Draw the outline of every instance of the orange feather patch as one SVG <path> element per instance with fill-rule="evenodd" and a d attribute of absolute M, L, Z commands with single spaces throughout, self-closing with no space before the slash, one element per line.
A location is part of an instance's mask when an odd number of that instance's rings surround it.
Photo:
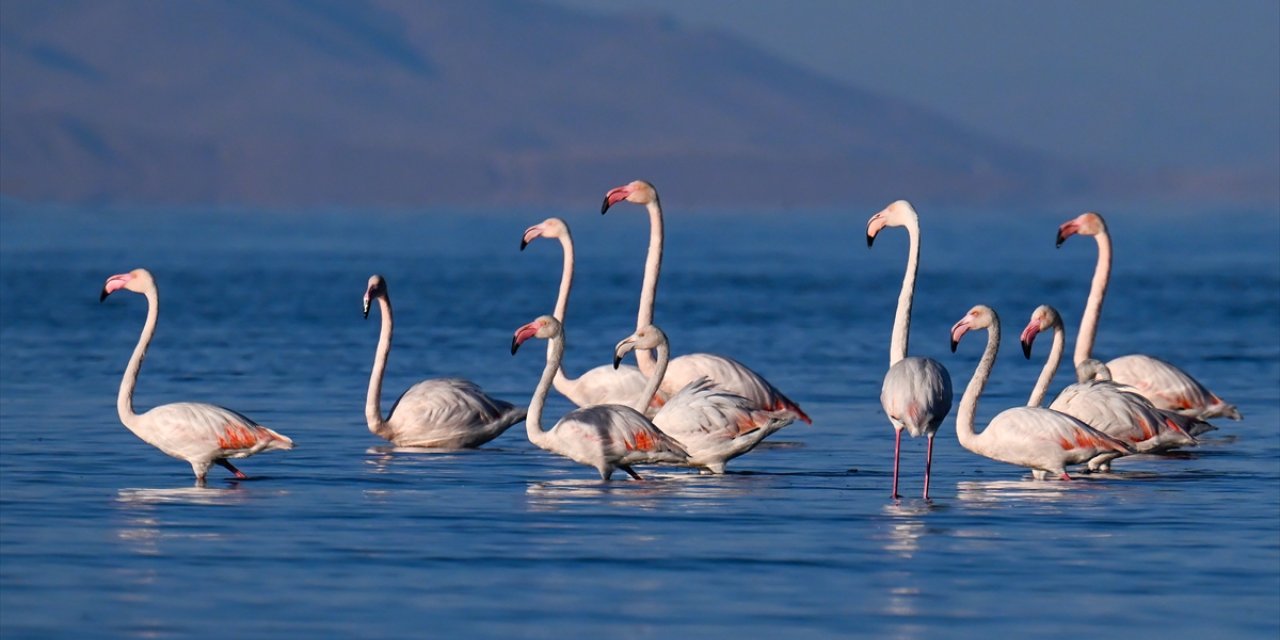
<path fill-rule="evenodd" d="M 257 444 L 258 440 L 257 434 L 247 426 L 229 423 L 224 428 L 224 434 L 218 437 L 217 442 L 220 449 L 246 449 L 251 448 Z"/>

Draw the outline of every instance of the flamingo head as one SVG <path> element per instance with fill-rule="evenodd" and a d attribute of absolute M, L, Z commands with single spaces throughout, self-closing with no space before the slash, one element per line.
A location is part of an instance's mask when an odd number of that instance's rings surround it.
<path fill-rule="evenodd" d="M 544 315 L 518 328 L 514 333 L 511 345 L 511 351 L 514 356 L 520 345 L 532 338 L 550 339 L 560 336 L 562 332 L 561 323 L 552 316 Z"/>
<path fill-rule="evenodd" d="M 960 339 L 968 330 L 988 328 L 998 321 L 996 314 L 990 307 L 983 305 L 976 305 L 951 328 L 951 351 L 955 352 Z"/>
<path fill-rule="evenodd" d="M 521 243 L 521 251 L 534 239 L 541 237 L 557 239 L 570 237 L 568 228 L 566 223 L 559 218 L 551 217 L 536 225 L 532 226 L 525 230 Z"/>
<path fill-rule="evenodd" d="M 1107 232 L 1105 222 L 1099 214 L 1092 212 L 1086 212 L 1064 223 L 1059 227 L 1056 238 L 1056 246 L 1060 247 L 1070 236 L 1077 234 L 1092 236 Z"/>
<path fill-rule="evenodd" d="M 148 270 L 141 268 L 137 268 L 127 273 L 114 275 L 108 278 L 100 294 L 100 302 L 105 300 L 111 293 L 121 289 L 125 289 L 138 293 L 143 293 L 155 287 L 153 278 Z"/>
<path fill-rule="evenodd" d="M 889 205 L 884 209 L 870 218 L 867 225 L 867 246 L 871 247 L 877 234 L 885 227 L 896 227 L 907 226 L 917 220 L 917 215 L 911 204 L 905 200 L 898 200 Z"/>
<path fill-rule="evenodd" d="M 1112 379 L 1110 371 L 1106 364 L 1096 359 L 1091 358 L 1082 361 L 1076 368 L 1077 381 L 1081 383 L 1096 381 L 1111 381 Z"/>
<path fill-rule="evenodd" d="M 365 318 L 367 318 L 373 299 L 388 299 L 388 292 L 386 283 L 384 279 L 381 275 L 375 274 L 369 278 L 366 290 L 363 299 L 363 313 Z"/>
<path fill-rule="evenodd" d="M 651 324 L 639 329 L 634 333 L 621 341 L 615 347 L 613 367 L 617 369 L 626 353 L 638 349 L 655 349 L 662 345 L 667 344 L 667 337 L 661 329 Z"/>
<path fill-rule="evenodd" d="M 1020 340 L 1025 358 L 1030 359 L 1032 345 L 1037 334 L 1056 326 L 1060 326 L 1062 322 L 1061 318 L 1056 309 L 1049 305 L 1040 305 L 1032 314 L 1028 324 L 1021 334 Z"/>
<path fill-rule="evenodd" d="M 625 185 L 614 188 L 607 192 L 601 208 L 601 214 L 606 213 L 609 208 L 619 202 L 625 200 L 634 204 L 645 205 L 658 202 L 658 195 L 653 185 L 643 180 L 637 180 Z"/>

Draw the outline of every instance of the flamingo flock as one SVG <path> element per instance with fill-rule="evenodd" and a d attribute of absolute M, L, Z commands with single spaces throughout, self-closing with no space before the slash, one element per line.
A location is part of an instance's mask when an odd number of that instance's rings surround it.
<path fill-rule="evenodd" d="M 568 223 L 554 216 L 524 230 L 521 252 L 538 238 L 559 240 L 563 258 L 560 286 L 552 314 L 540 316 L 513 331 L 511 354 L 534 338 L 547 341 L 546 363 L 526 408 L 489 396 L 475 383 L 458 377 L 421 380 L 402 393 L 385 417 L 381 407 L 383 377 L 390 355 L 394 323 L 386 278 L 370 276 L 362 298 L 365 318 L 376 303 L 382 323 L 369 379 L 365 411 L 368 431 L 403 449 L 463 449 L 483 446 L 523 420 L 528 440 L 538 448 L 591 467 L 607 482 L 618 469 L 640 481 L 639 465 L 669 465 L 724 475 L 727 463 L 756 449 L 765 439 L 797 420 L 813 424 L 801 406 L 754 370 L 729 356 L 699 352 L 671 357 L 671 340 L 654 322 L 664 243 L 663 213 L 656 188 L 639 180 L 606 191 L 601 214 L 625 201 L 643 207 L 649 218 L 650 235 L 634 332 L 617 343 L 612 360 L 572 378 L 564 371 L 567 313 L 574 275 L 574 246 Z M 1181 369 L 1156 357 L 1135 353 L 1103 363 L 1091 355 L 1109 279 L 1112 249 L 1106 225 L 1101 215 L 1089 211 L 1060 225 L 1056 245 L 1077 234 L 1095 237 L 1099 255 L 1073 355 L 1078 382 L 1063 388 L 1048 407 L 1041 407 L 1064 354 L 1066 329 L 1062 316 L 1050 305 L 1037 306 L 1020 336 L 1023 354 L 1030 359 L 1037 335 L 1051 333 L 1052 345 L 1026 405 L 1004 409 L 978 431 L 977 406 L 998 357 L 1001 329 L 999 315 L 987 305 L 975 305 L 950 329 L 951 352 L 969 332 L 986 330 L 986 345 L 960 400 L 955 421 L 957 440 L 963 448 L 990 459 L 1030 469 L 1034 478 L 1072 480 L 1068 467 L 1106 473 L 1115 459 L 1139 453 L 1157 453 L 1198 444 L 1197 437 L 1216 428 L 1206 420 L 1219 416 L 1240 420 L 1240 412 Z M 191 465 L 198 485 L 204 486 L 210 466 L 219 465 L 241 479 L 247 477 L 229 461 L 272 450 L 292 450 L 293 440 L 237 412 L 211 404 L 184 402 L 160 405 L 138 415 L 132 405 L 140 367 L 156 329 L 160 296 L 153 275 L 144 268 L 108 277 L 99 300 L 121 289 L 144 295 L 148 314 L 120 385 L 116 408 L 124 426 L 145 442 Z M 934 439 L 953 406 L 952 378 L 945 365 L 932 358 L 908 354 L 912 310 L 921 252 L 920 217 L 908 201 L 897 200 L 869 219 L 865 230 L 868 248 L 885 228 L 902 227 L 910 246 L 889 340 L 889 361 L 879 399 L 895 435 L 891 497 L 898 500 L 902 433 L 927 439 L 922 497 L 929 500 Z M 551 387 L 577 406 L 547 430 L 541 421 Z M 628 354 L 634 354 L 636 366 L 621 363 Z"/>

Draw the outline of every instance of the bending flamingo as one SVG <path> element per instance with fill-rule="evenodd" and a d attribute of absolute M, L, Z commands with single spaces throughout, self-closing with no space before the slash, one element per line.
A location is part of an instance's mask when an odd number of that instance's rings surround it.
<path fill-rule="evenodd" d="M 382 314 L 381 329 L 368 389 L 365 412 L 369 430 L 399 447 L 456 449 L 477 447 L 497 437 L 514 424 L 525 418 L 525 409 L 488 396 L 475 384 L 464 379 L 448 378 L 425 380 L 416 383 L 403 393 L 393 406 L 389 416 L 384 419 L 380 407 L 382 384 L 393 335 L 393 315 L 386 282 L 382 276 L 375 274 L 369 278 L 363 301 L 363 315 L 367 318 L 373 300 L 377 300 Z"/>
<path fill-rule="evenodd" d="M 885 376 L 880 396 L 882 405 L 895 431 L 895 440 L 892 497 L 898 498 L 899 456 L 902 431 L 906 429 L 913 438 L 924 435 L 928 438 L 923 498 L 928 499 L 933 441 L 937 430 L 951 409 L 953 396 L 951 378 L 945 366 L 930 358 L 907 356 L 912 305 L 918 265 L 920 243 L 918 217 L 912 206 L 904 199 L 891 204 L 868 221 L 867 246 L 871 247 L 877 234 L 885 227 L 906 227 L 909 240 L 909 254 L 893 326 L 890 349 L 890 367 Z"/>
<path fill-rule="evenodd" d="M 722 389 L 745 397 L 758 408 L 768 411 L 784 410 L 793 412 L 797 418 L 811 424 L 811 420 L 798 405 L 758 374 L 738 361 L 724 356 L 702 353 L 679 356 L 671 360 L 666 376 L 661 382 L 660 390 L 670 395 L 694 381 L 706 377 Z M 606 192 L 601 211 L 602 215 L 613 205 L 623 200 L 645 206 L 650 218 L 650 238 L 637 320 L 637 329 L 652 325 L 663 249 L 663 216 L 657 192 L 648 182 L 638 180 Z M 640 371 L 651 376 L 655 366 L 652 354 L 645 350 L 636 350 L 636 356 Z"/>
<path fill-rule="evenodd" d="M 978 400 L 990 376 L 999 347 L 1000 326 L 997 314 L 987 306 L 979 305 L 972 308 L 951 330 L 951 347 L 954 352 L 960 339 L 968 330 L 988 329 L 987 345 L 961 400 L 957 412 L 957 435 L 961 445 L 972 452 L 998 461 L 1031 468 L 1036 479 L 1045 479 L 1050 473 L 1064 480 L 1071 480 L 1065 469 L 1067 465 L 1087 463 L 1091 470 L 1103 469 L 1113 458 L 1134 452 L 1129 446 L 1066 414 L 1038 407 L 1018 407 L 1007 409 L 996 416 L 981 433 L 975 433 L 974 426 Z"/>
<path fill-rule="evenodd" d="M 543 408 L 555 374 L 559 368 L 564 354 L 564 336 L 561 323 L 552 316 L 543 316 L 515 330 L 511 347 L 513 356 L 523 342 L 535 337 L 548 340 L 547 362 L 530 402 L 526 426 L 528 438 L 536 447 L 567 457 L 576 462 L 596 468 L 603 480 L 609 480 L 615 469 L 621 469 L 637 480 L 642 479 L 631 466 L 637 464 L 687 464 L 689 456 L 679 444 L 655 426 L 643 414 L 631 407 L 620 405 L 600 405 L 576 409 L 562 417 L 552 429 L 544 431 L 541 425 Z M 649 381 L 645 391 L 649 397 L 657 390 L 657 379 Z"/>
<path fill-rule="evenodd" d="M 691 383 L 672 396 L 652 418 L 653 424 L 677 441 L 689 454 L 688 465 L 701 467 L 714 474 L 724 474 L 727 461 L 750 451 L 766 437 L 795 420 L 795 414 L 789 411 L 766 411 L 755 408 L 745 397 L 718 388 L 706 377 Z M 617 366 L 625 354 L 636 349 L 652 349 L 658 354 L 654 377 L 660 379 L 668 368 L 669 348 L 667 336 L 656 326 L 650 325 L 640 329 L 616 345 L 614 362 Z M 632 407 L 638 410 L 647 407 L 646 397 L 640 397 Z"/>
<path fill-rule="evenodd" d="M 1070 385 L 1063 389 L 1049 408 L 1073 416 L 1100 431 L 1129 444 L 1138 452 L 1154 452 L 1196 444 L 1196 440 L 1188 433 L 1196 424 L 1207 425 L 1196 419 L 1157 409 L 1143 397 L 1109 381 L 1087 381 Z M 1036 336 L 1043 331 L 1052 330 L 1053 340 L 1049 355 L 1028 401 L 1028 406 L 1039 407 L 1060 364 L 1064 349 L 1065 329 L 1060 314 L 1050 305 L 1042 305 L 1035 310 L 1021 336 L 1022 350 L 1028 359 Z"/>
<path fill-rule="evenodd" d="M 1172 364 L 1148 355 L 1132 354 L 1113 359 L 1107 365 L 1115 382 L 1131 387 L 1152 402 L 1156 407 L 1203 419 L 1222 416 L 1237 420 L 1242 418 L 1236 406 L 1228 404 L 1187 373 Z M 1111 266 L 1112 246 L 1105 222 L 1098 213 L 1087 212 L 1059 226 L 1056 242 L 1059 248 L 1067 238 L 1077 234 L 1095 237 L 1098 248 L 1098 258 L 1074 353 L 1074 364 L 1078 366 L 1091 355 L 1108 283 Z"/>
<path fill-rule="evenodd" d="M 100 296 L 100 302 L 117 290 L 124 289 L 144 295 L 148 303 L 148 314 L 138 342 L 125 370 L 117 400 L 117 408 L 121 423 L 139 438 L 170 456 L 189 461 L 199 485 L 205 485 L 207 471 L 213 463 L 223 467 L 242 479 L 247 477 L 227 460 L 231 458 L 243 458 L 264 451 L 293 449 L 292 440 L 235 411 L 210 404 L 182 402 L 157 406 L 140 415 L 133 411 L 133 395 L 142 362 L 155 331 L 158 315 L 158 289 L 150 272 L 140 268 L 127 273 L 114 275 L 107 279 Z"/>
<path fill-rule="evenodd" d="M 646 385 L 646 378 L 637 367 L 628 365 L 615 368 L 607 365 L 601 365 L 586 372 L 577 379 L 568 378 L 562 368 L 557 370 L 553 383 L 555 389 L 579 407 L 603 404 L 618 404 L 631 405 L 642 393 Z M 527 229 L 524 233 L 521 244 L 521 251 L 536 238 L 542 237 L 560 240 L 563 252 L 563 263 L 562 276 L 555 309 L 552 315 L 563 324 L 572 287 L 575 261 L 573 241 L 567 224 L 561 219 L 553 217 Z M 660 391 L 654 397 L 653 406 L 645 410 L 650 415 L 667 397 Z"/>

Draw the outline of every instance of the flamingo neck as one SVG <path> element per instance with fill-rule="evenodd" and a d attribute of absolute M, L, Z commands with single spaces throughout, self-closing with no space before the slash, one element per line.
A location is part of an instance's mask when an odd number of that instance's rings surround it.
<path fill-rule="evenodd" d="M 545 450 L 550 450 L 548 440 L 549 436 L 548 432 L 544 431 L 541 424 L 543 409 L 554 377 L 562 361 L 565 347 L 563 333 L 548 340 L 546 365 L 529 404 L 525 421 L 527 436 L 531 443 Z"/>
<path fill-rule="evenodd" d="M 890 349 L 890 367 L 907 357 L 911 316 L 913 297 L 918 270 L 920 242 L 918 221 L 913 217 L 904 224 L 909 238 L 909 254 L 898 302 L 892 333 Z"/>
<path fill-rule="evenodd" d="M 1103 303 L 1108 285 L 1112 258 L 1112 248 L 1109 236 L 1105 228 L 1095 236 L 1098 248 L 1098 259 L 1080 327 L 1074 353 L 1073 364 L 1077 366 L 1082 362 L 1091 357 Z"/>
<path fill-rule="evenodd" d="M 966 389 L 958 408 L 956 426 L 958 439 L 961 445 L 971 451 L 978 452 L 980 446 L 978 439 L 980 435 L 974 429 L 978 400 L 990 376 L 999 347 L 1000 327 L 996 318 L 988 329 L 988 340 L 984 352 Z"/>
<path fill-rule="evenodd" d="M 563 264 L 561 281 L 557 301 L 553 315 L 559 322 L 564 323 L 573 281 L 575 260 L 574 245 L 567 231 L 559 237 L 563 252 Z M 554 386 L 559 392 L 567 396 L 572 396 L 577 386 L 578 380 L 569 378 L 562 367 L 557 367 L 553 380 Z"/>
<path fill-rule="evenodd" d="M 130 430 L 137 433 L 139 415 L 135 413 L 133 406 L 133 396 L 142 363 L 154 334 L 158 319 L 158 289 L 154 286 L 143 292 L 148 304 L 148 312 L 141 334 L 124 372 L 117 399 L 117 408 L 120 421 Z"/>
<path fill-rule="evenodd" d="M 648 375 L 646 385 L 642 393 L 632 407 L 642 414 L 646 413 L 655 395 L 659 388 L 667 370 L 670 358 L 669 343 L 664 339 L 656 348 L 657 360 L 652 375 Z"/>
<path fill-rule="evenodd" d="M 1037 381 L 1030 395 L 1027 406 L 1032 407 L 1040 407 L 1051 383 L 1059 367 L 1063 354 L 1065 342 L 1065 331 L 1061 321 L 1053 323 L 1053 337 L 1051 349 Z"/>
<path fill-rule="evenodd" d="M 650 241 L 646 261 L 637 319 L 637 330 L 653 323 L 656 303 L 657 288 L 660 274 L 664 240 L 663 215 L 659 200 L 655 197 L 646 207 L 650 220 Z M 649 350 L 637 349 L 635 354 L 639 368 L 646 376 L 654 375 L 655 362 L 652 354 Z"/>
<path fill-rule="evenodd" d="M 378 301 L 381 314 L 381 327 L 379 341 L 377 346 L 368 389 L 365 412 L 369 430 L 374 434 L 389 440 L 391 435 L 388 426 L 381 413 L 380 406 L 380 399 L 384 374 L 391 346 L 393 331 L 393 312 L 389 300 L 379 296 Z"/>

